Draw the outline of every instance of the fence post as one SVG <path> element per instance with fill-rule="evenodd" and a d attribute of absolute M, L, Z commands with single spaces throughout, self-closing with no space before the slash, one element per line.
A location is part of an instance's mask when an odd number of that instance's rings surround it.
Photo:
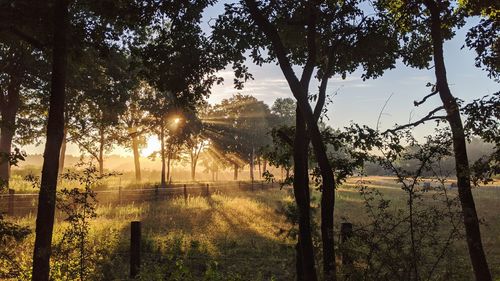
<path fill-rule="evenodd" d="M 353 227 L 352 223 L 342 223 L 341 226 L 341 243 L 342 245 L 349 240 L 352 235 L 353 231 L 352 227 Z M 342 264 L 345 265 L 351 265 L 353 261 L 349 254 L 347 253 L 345 249 L 344 250 L 342 254 Z"/>
<path fill-rule="evenodd" d="M 206 193 L 207 197 L 211 197 L 210 196 L 209 184 L 206 184 Z"/>
<path fill-rule="evenodd" d="M 131 229 L 130 252 L 130 276 L 131 278 L 135 278 L 139 272 L 140 268 L 141 261 L 140 260 L 141 228 L 141 222 L 139 221 L 132 221 L 131 224 Z"/>
<path fill-rule="evenodd" d="M 9 189 L 8 192 L 9 192 L 8 203 L 8 213 L 10 216 L 14 216 L 14 200 L 15 190 L 13 189 Z"/>
<path fill-rule="evenodd" d="M 241 189 L 241 181 L 238 181 L 238 188 Z"/>
<path fill-rule="evenodd" d="M 184 197 L 185 205 L 187 205 L 188 201 L 188 196 L 187 191 L 186 184 L 183 185 L 183 189 Z"/>

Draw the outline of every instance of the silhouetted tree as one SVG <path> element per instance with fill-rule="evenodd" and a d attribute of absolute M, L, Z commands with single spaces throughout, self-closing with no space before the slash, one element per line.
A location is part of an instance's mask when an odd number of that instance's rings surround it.
<path fill-rule="evenodd" d="M 130 93 L 129 98 L 126 103 L 126 110 L 119 116 L 121 127 L 121 134 L 119 142 L 132 150 L 133 154 L 135 174 L 135 178 L 136 182 L 141 182 L 140 149 L 146 144 L 146 135 L 150 133 L 148 129 L 149 125 L 150 117 L 144 109 L 141 103 L 144 98 L 149 95 L 146 93 L 152 91 L 151 87 L 146 82 L 139 82 L 134 88 L 130 89 Z"/>
<path fill-rule="evenodd" d="M 422 101 L 416 101 L 414 105 L 418 106 L 434 95 L 439 95 L 443 105 L 431 111 L 427 116 L 411 125 L 417 125 L 431 119 L 446 120 L 450 126 L 452 135 L 458 189 L 464 222 L 468 249 L 476 280 L 492 280 L 488 265 L 482 244 L 478 217 L 471 188 L 471 172 L 467 153 L 465 133 L 460 114 L 460 108 L 456 98 L 452 94 L 448 83 L 444 58 L 443 45 L 445 41 L 453 37 L 454 33 L 453 28 L 460 27 L 464 24 L 463 14 L 455 12 L 458 6 L 450 1 L 432 0 L 424 0 L 422 1 L 413 1 L 401 2 L 396 5 L 391 1 L 379 1 L 379 5 L 387 10 L 394 23 L 401 38 L 401 53 L 405 62 L 410 65 L 422 68 L 428 66 L 431 59 L 434 64 L 434 69 L 436 81 L 432 93 L 424 97 Z M 436 113 L 442 110 L 446 112 L 446 116 L 437 116 Z"/>
<path fill-rule="evenodd" d="M 294 190 L 300 216 L 298 258 L 305 263 L 296 269 L 301 280 L 317 280 L 314 266 L 309 218 L 309 187 L 307 171 L 307 150 L 310 140 L 313 146 L 315 156 L 321 172 L 321 180 L 322 200 L 321 204 L 323 256 L 323 269 L 326 280 L 336 280 L 333 225 L 335 181 L 331 164 L 328 158 L 318 125 L 318 120 L 324 109 L 328 79 L 339 74 L 343 77 L 360 66 L 364 69 L 363 79 L 381 75 L 384 69 L 393 67 L 396 56 L 393 51 L 396 46 L 390 27 L 373 13 L 368 12 L 361 8 L 361 1 L 333 1 L 329 2 L 313 1 L 276 1 L 266 2 L 248 0 L 226 5 L 226 12 L 217 21 L 213 37 L 220 42 L 225 53 L 241 64 L 245 61 L 244 51 L 249 50 L 253 61 L 260 64 L 273 61 L 277 61 L 297 102 L 296 133 L 294 140 L 294 168 Z M 320 83 L 316 101 L 314 111 L 309 103 L 310 97 L 309 85 L 315 71 Z M 298 77 L 293 68 L 294 65 L 302 67 L 302 74 Z"/>
<path fill-rule="evenodd" d="M 136 85 L 135 75 L 128 71 L 128 62 L 124 54 L 114 51 L 110 51 L 104 58 L 94 57 L 91 63 L 87 65 L 88 69 L 83 69 L 79 74 L 83 79 L 78 86 L 79 96 L 74 97 L 78 102 L 78 109 L 71 118 L 68 133 L 72 142 L 78 145 L 81 151 L 90 155 L 98 164 L 98 169 L 101 176 L 104 172 L 104 159 L 106 152 L 110 151 L 119 141 L 119 118 L 126 109 L 126 102 L 129 98 L 131 91 Z M 91 49 L 86 52 L 92 54 Z"/>

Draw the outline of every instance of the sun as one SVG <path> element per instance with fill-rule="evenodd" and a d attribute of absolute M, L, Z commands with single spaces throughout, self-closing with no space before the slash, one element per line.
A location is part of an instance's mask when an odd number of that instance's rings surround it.
<path fill-rule="evenodd" d="M 161 144 L 159 140 L 156 136 L 149 136 L 147 140 L 147 144 L 145 148 L 143 150 L 142 148 L 141 155 L 143 157 L 147 157 L 151 154 L 156 151 L 159 151 L 161 148 Z"/>

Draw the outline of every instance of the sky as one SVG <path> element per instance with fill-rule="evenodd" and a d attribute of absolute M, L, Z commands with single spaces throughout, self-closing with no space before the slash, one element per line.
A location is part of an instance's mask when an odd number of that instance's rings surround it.
<path fill-rule="evenodd" d="M 360 70 L 348 76 L 343 80 L 338 76 L 330 80 L 327 93 L 337 92 L 328 108 L 329 125 L 336 128 L 342 128 L 352 122 L 375 127 L 382 108 L 389 97 L 391 97 L 381 117 L 380 124 L 381 129 L 389 128 L 396 124 L 403 124 L 411 120 L 415 121 L 426 115 L 429 111 L 440 105 L 439 97 L 435 96 L 420 107 L 414 108 L 413 100 L 419 100 L 429 93 L 430 89 L 425 86 L 428 82 L 434 83 L 434 69 L 422 70 L 409 68 L 399 62 L 393 70 L 386 71 L 383 76 L 374 80 L 362 81 Z M 451 41 L 447 41 L 444 45 L 445 60 L 450 88 L 454 96 L 464 100 L 469 101 L 500 90 L 500 85 L 487 77 L 487 73 L 474 66 L 475 52 L 466 48 L 462 49 L 465 39 L 467 28 L 462 28 Z M 239 92 L 252 95 L 270 105 L 279 97 L 293 97 L 279 66 L 270 63 L 261 67 L 249 63 L 249 68 L 255 79 L 246 83 L 245 88 Z M 224 71 L 222 76 L 226 78 L 225 85 L 214 87 L 209 101 L 213 104 L 238 92 L 232 86 L 232 71 Z M 209 18 L 214 18 L 223 11 L 223 1 L 206 10 L 204 19 L 205 31 L 209 32 Z M 416 134 L 421 136 L 432 132 L 433 123 L 415 130 Z M 318 84 L 316 80 L 311 86 L 311 91 L 316 91 Z M 295 68 L 296 74 L 300 75 L 301 69 Z M 466 26 L 472 26 L 475 21 L 471 21 Z"/>
<path fill-rule="evenodd" d="M 343 79 L 339 77 L 334 77 L 330 80 L 327 93 L 337 92 L 328 106 L 326 123 L 335 128 L 342 128 L 352 122 L 376 128 L 378 118 L 384 105 L 388 101 L 380 119 L 380 129 L 386 129 L 392 127 L 396 124 L 402 124 L 417 120 L 426 115 L 428 111 L 442 104 L 436 95 L 417 109 L 413 105 L 413 101 L 422 99 L 431 90 L 425 86 L 428 82 L 434 83 L 434 70 L 420 70 L 407 67 L 401 63 L 397 63 L 396 68 L 385 72 L 383 76 L 374 80 L 361 81 L 361 72 L 357 71 Z M 462 28 L 451 41 L 445 42 L 444 47 L 445 60 L 450 87 L 453 95 L 468 102 L 500 90 L 500 85 L 487 77 L 487 73 L 474 66 L 475 52 L 462 47 L 465 41 L 466 28 Z M 208 101 L 213 104 L 238 93 L 252 95 L 270 105 L 278 98 L 293 97 L 281 71 L 276 64 L 267 64 L 261 67 L 254 65 L 249 59 L 248 66 L 255 79 L 247 82 L 243 90 L 238 91 L 232 86 L 233 74 L 230 68 L 219 73 L 227 81 L 222 85 L 218 85 L 214 87 Z M 223 4 L 229 1 L 222 1 L 207 9 L 203 18 L 202 26 L 205 32 L 210 32 L 209 21 L 223 11 Z M 419 126 L 414 132 L 421 137 L 432 133 L 434 123 L 430 122 L 423 126 Z M 43 153 L 43 145 L 36 147 L 29 146 L 26 150 L 30 153 Z M 117 148 L 111 154 L 131 155 L 131 151 L 121 148 Z M 78 156 L 78 150 L 76 146 L 69 144 L 67 152 Z M 318 84 L 316 80 L 311 85 L 311 91 L 316 91 Z M 295 68 L 296 73 L 301 73 L 301 68 Z M 474 22 L 470 22 L 467 26 L 471 26 Z"/>

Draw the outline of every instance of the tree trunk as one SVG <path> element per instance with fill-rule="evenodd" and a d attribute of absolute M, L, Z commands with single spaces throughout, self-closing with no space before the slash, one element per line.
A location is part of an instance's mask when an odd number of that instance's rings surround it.
<path fill-rule="evenodd" d="M 455 160 L 459 197 L 461 204 L 469 253 L 476 280 L 481 281 L 490 281 L 492 278 L 483 248 L 480 231 L 479 222 L 473 196 L 471 191 L 470 176 L 470 170 L 466 147 L 466 143 L 463 125 L 460 115 L 459 107 L 449 88 L 447 80 L 443 52 L 443 40 L 441 32 L 441 24 L 440 11 L 436 3 L 431 0 L 426 0 L 426 5 L 429 9 L 431 13 L 431 35 L 433 43 L 433 51 L 435 67 L 436 85 L 438 91 L 444 107 L 447 113 L 447 120 L 451 128 L 453 140 L 453 148 L 455 156 Z"/>
<path fill-rule="evenodd" d="M 2 128 L 0 135 L 0 174 L 0 190 L 9 187 L 10 171 L 10 165 L 9 156 L 11 152 L 12 141 L 14 134 L 14 132 L 10 130 L 6 130 Z"/>
<path fill-rule="evenodd" d="M 296 97 L 298 106 L 307 126 L 307 132 L 313 146 L 314 153 L 319 166 L 322 179 L 322 183 L 321 188 L 322 192 L 321 203 L 321 228 L 323 256 L 323 264 L 324 280 L 336 280 L 336 271 L 334 241 L 334 216 L 335 194 L 335 183 L 333 170 L 326 153 L 326 148 L 324 143 L 317 123 L 317 119 L 314 116 L 307 98 L 307 91 L 298 80 L 289 64 L 284 63 L 280 61 L 280 66 L 295 97 Z"/>
<path fill-rule="evenodd" d="M 49 281 L 51 246 L 55 210 L 59 155 L 64 131 L 64 116 L 66 73 L 67 60 L 67 42 L 66 37 L 68 21 L 68 4 L 67 0 L 56 0 L 54 7 L 54 26 L 52 60 L 52 76 L 47 129 L 47 135 L 44 153 L 44 161 L 42 169 L 41 182 L 36 223 L 36 234 L 34 247 L 32 277 L 33 281 Z"/>
<path fill-rule="evenodd" d="M 263 161 L 263 173 L 267 171 L 267 161 L 265 158 Z"/>
<path fill-rule="evenodd" d="M 59 159 L 58 174 L 61 175 L 64 171 L 65 154 L 66 150 L 67 140 L 67 129 L 65 126 L 63 134 L 63 138 L 61 146 Z"/>
<path fill-rule="evenodd" d="M 141 181 L 141 174 L 140 161 L 139 146 L 138 142 L 137 135 L 134 134 L 132 137 L 132 147 L 134 160 L 135 174 L 135 179 L 137 183 L 140 183 Z"/>
<path fill-rule="evenodd" d="M 234 166 L 234 180 L 238 180 L 238 164 L 235 163 Z"/>
<path fill-rule="evenodd" d="M 309 57 L 303 71 L 300 81 L 294 71 L 290 62 L 286 48 L 283 43 L 277 30 L 266 18 L 259 9 L 257 1 L 253 0 L 244 0 L 253 19 L 271 43 L 280 67 L 289 86 L 306 123 L 308 132 L 320 170 L 322 179 L 321 218 L 321 225 L 323 256 L 323 268 L 325 280 L 336 280 L 336 271 L 333 226 L 334 222 L 335 188 L 335 183 L 333 170 L 326 153 L 326 148 L 321 135 L 316 119 L 309 103 L 308 94 L 308 85 L 313 72 L 316 58 L 312 55 L 315 50 L 309 50 Z M 308 32 L 308 44 L 316 39 Z M 308 26 L 308 29 L 314 31 L 315 24 Z"/>
<path fill-rule="evenodd" d="M 293 188 L 296 202 L 299 212 L 299 235 L 297 247 L 298 279 L 308 281 L 317 280 L 314 258 L 313 246 L 311 234 L 310 215 L 310 198 L 309 189 L 308 166 L 308 149 L 309 141 L 307 137 L 306 125 L 302 115 L 297 107 L 296 116 L 296 129 L 294 143 L 294 177 Z"/>
<path fill-rule="evenodd" d="M 162 166 L 161 164 L 161 184 L 160 182 L 161 188 L 166 188 L 165 173 L 166 166 L 165 163 L 165 150 L 164 133 L 164 129 L 163 118 L 161 121 L 160 134 L 161 152 L 160 154 Z"/>
<path fill-rule="evenodd" d="M 305 281 L 304 276 L 303 264 L 302 259 L 302 250 L 300 242 L 300 234 L 299 236 L 295 246 L 296 256 L 295 269 L 296 271 L 297 281 Z"/>
<path fill-rule="evenodd" d="M 171 152 L 170 150 L 172 149 L 169 149 L 169 151 L 167 155 L 167 180 L 170 184 L 171 182 Z"/>
<path fill-rule="evenodd" d="M 100 136 L 99 147 L 99 155 L 98 159 L 99 171 L 99 175 L 102 176 L 104 172 L 104 151 L 105 139 L 104 134 L 105 134 L 103 125 L 100 129 L 99 132 Z"/>
<path fill-rule="evenodd" d="M 261 161 L 260 157 L 258 157 L 257 164 L 258 164 L 259 178 L 262 179 L 262 174 L 261 165 Z"/>
<path fill-rule="evenodd" d="M 254 147 L 252 146 L 251 156 L 250 163 L 250 178 L 253 183 L 254 180 L 254 165 L 255 167 L 254 158 Z"/>
<path fill-rule="evenodd" d="M 196 151 L 191 150 L 191 155 L 190 153 L 191 159 L 191 180 L 194 181 L 195 181 L 195 177 L 197 161 L 198 157 L 196 152 L 198 151 L 194 150 Z"/>
<path fill-rule="evenodd" d="M 0 189 L 4 188 L 8 188 L 10 176 L 10 165 L 9 158 L 12 146 L 12 142 L 16 128 L 16 117 L 20 103 L 21 74 L 15 66 L 11 73 L 9 73 L 9 83 L 7 87 L 7 97 L 1 96 L 1 117 L 2 117 L 0 125 Z"/>
<path fill-rule="evenodd" d="M 195 181 L 196 171 L 196 163 L 192 163 L 191 168 L 191 177 L 192 181 Z"/>

